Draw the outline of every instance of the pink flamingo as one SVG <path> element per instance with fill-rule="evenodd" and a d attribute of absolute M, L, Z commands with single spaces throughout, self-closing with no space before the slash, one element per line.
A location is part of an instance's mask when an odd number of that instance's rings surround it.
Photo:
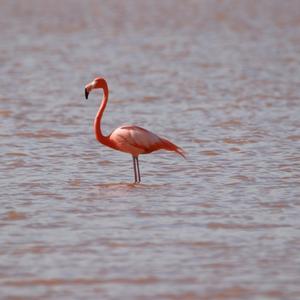
<path fill-rule="evenodd" d="M 138 158 L 140 154 L 147 154 L 162 149 L 169 151 L 173 151 L 185 158 L 185 153 L 182 149 L 164 138 L 162 138 L 147 130 L 134 125 L 126 125 L 119 127 L 113 131 L 110 135 L 106 136 L 103 135 L 101 129 L 101 122 L 104 110 L 107 104 L 109 91 L 108 90 L 108 86 L 106 80 L 102 78 L 96 78 L 95 80 L 85 86 L 85 98 L 87 99 L 90 92 L 94 89 L 103 89 L 103 98 L 98 112 L 94 121 L 94 129 L 96 138 L 100 143 L 116 150 L 132 154 L 135 182 L 136 183 L 141 181 L 141 177 L 139 167 L 139 160 Z"/>

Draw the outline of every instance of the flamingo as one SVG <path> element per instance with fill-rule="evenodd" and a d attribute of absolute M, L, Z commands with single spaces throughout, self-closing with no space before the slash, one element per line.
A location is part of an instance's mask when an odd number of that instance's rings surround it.
<path fill-rule="evenodd" d="M 141 178 L 139 166 L 139 154 L 147 154 L 161 149 L 169 151 L 173 151 L 185 158 L 185 154 L 184 150 L 166 139 L 159 136 L 143 128 L 133 125 L 124 125 L 117 128 L 110 134 L 107 136 L 103 136 L 101 128 L 101 120 L 108 101 L 109 92 L 107 83 L 104 78 L 97 77 L 90 83 L 85 86 L 85 98 L 88 99 L 89 93 L 95 89 L 103 89 L 103 96 L 101 104 L 94 121 L 94 130 L 97 141 L 106 146 L 119 151 L 131 154 L 133 162 L 134 176 L 135 183 L 141 182 Z"/>

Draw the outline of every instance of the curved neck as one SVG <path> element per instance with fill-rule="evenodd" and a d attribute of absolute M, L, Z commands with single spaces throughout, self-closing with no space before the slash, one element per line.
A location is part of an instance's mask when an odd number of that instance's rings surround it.
<path fill-rule="evenodd" d="M 103 96 L 101 104 L 97 114 L 94 121 L 94 129 L 96 138 L 99 142 L 103 144 L 107 144 L 108 138 L 102 134 L 101 125 L 102 116 L 107 104 L 109 91 L 108 93 L 108 87 L 106 83 L 103 86 Z"/>

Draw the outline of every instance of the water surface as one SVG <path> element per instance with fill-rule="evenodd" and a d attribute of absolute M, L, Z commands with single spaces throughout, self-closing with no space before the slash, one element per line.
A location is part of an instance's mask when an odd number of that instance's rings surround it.
<path fill-rule="evenodd" d="M 1 204 L 0 213 L 0 299 L 202 299 L 300 299 L 300 185 L 300 28 L 300 7 L 298 1 L 107 1 L 33 1 L 1 1 L 0 6 L 1 34 L 0 69 Z M 188 154 L 188 159 L 162 152 L 140 157 L 142 184 L 134 185 L 131 156 L 104 147 L 96 142 L 93 131 L 93 119 L 99 106 L 101 93 L 93 93 L 85 102 L 82 88 L 96 76 L 105 76 L 110 88 L 110 101 L 104 116 L 103 129 L 107 134 L 114 128 L 125 123 L 137 124 L 168 138 L 184 148 Z"/>

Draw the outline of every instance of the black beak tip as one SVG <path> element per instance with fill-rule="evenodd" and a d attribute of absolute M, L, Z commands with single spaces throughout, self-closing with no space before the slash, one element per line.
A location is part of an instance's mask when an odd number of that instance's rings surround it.
<path fill-rule="evenodd" d="M 88 99 L 88 96 L 89 94 L 86 88 L 85 89 L 85 99 Z"/>

